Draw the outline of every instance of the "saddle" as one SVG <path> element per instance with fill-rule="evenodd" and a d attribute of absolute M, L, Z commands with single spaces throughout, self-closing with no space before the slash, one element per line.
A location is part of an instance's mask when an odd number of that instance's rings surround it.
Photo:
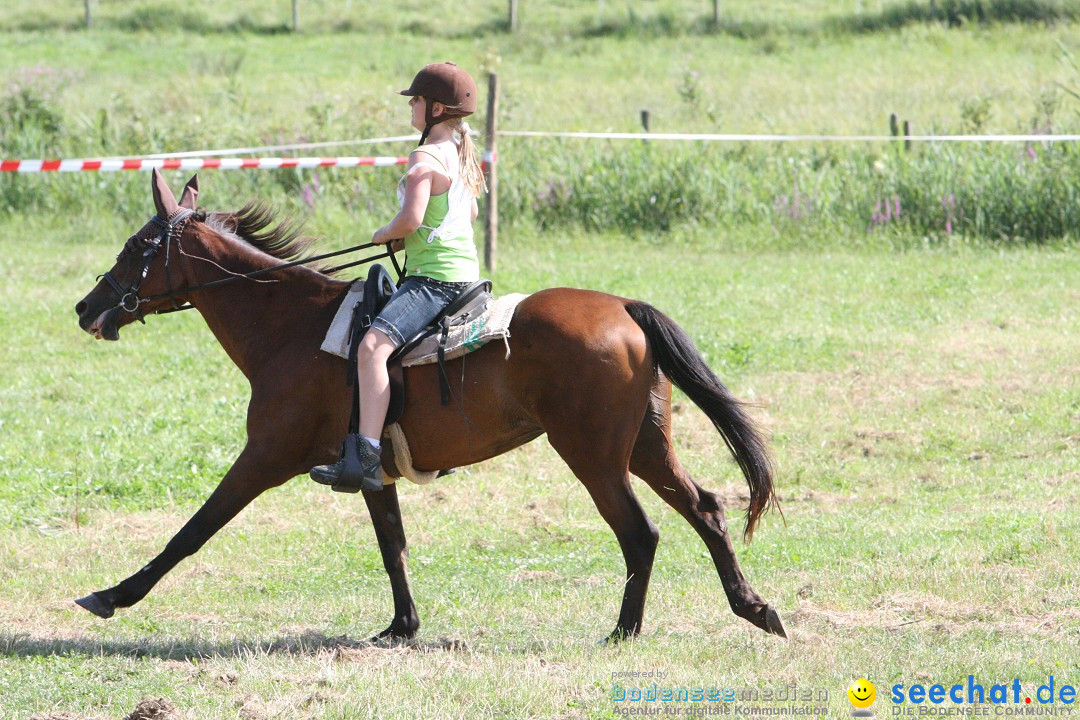
<path fill-rule="evenodd" d="M 449 383 L 444 364 L 445 343 L 451 328 L 470 321 L 484 312 L 491 300 L 491 280 L 482 279 L 464 288 L 430 324 L 394 351 L 387 362 L 391 395 L 385 425 L 396 423 L 404 410 L 405 387 L 401 359 L 429 336 L 439 333 L 438 360 L 441 405 L 449 405 Z M 350 433 L 358 432 L 359 420 L 357 376 L 357 358 L 358 346 L 375 318 L 398 288 L 385 268 L 380 265 L 372 265 L 365 282 L 362 299 L 353 307 L 347 367 L 347 385 L 354 388 L 352 411 L 349 428 Z"/>

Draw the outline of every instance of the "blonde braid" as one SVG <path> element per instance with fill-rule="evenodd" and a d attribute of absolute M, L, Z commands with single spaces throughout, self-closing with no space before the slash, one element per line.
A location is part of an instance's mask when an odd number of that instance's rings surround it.
<path fill-rule="evenodd" d="M 465 185 L 475 198 L 487 191 L 486 180 L 473 143 L 470 134 L 470 127 L 462 118 L 457 118 L 448 122 L 457 139 L 460 175 Z"/>

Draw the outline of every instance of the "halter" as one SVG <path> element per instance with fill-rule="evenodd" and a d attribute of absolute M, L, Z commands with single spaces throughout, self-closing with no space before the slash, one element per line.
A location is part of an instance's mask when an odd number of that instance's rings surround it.
<path fill-rule="evenodd" d="M 145 321 L 140 306 L 153 298 L 139 298 L 138 291 L 142 283 L 146 278 L 150 267 L 163 245 L 165 250 L 166 284 L 171 288 L 171 274 L 169 270 L 169 249 L 174 238 L 178 240 L 190 218 L 194 215 L 194 211 L 186 208 L 180 208 L 165 221 L 157 215 L 151 217 L 150 222 L 162 229 L 161 233 L 151 238 L 131 238 L 142 240 L 145 245 L 142 268 L 131 284 L 126 290 L 116 279 L 110 270 L 100 275 L 120 297 L 119 302 L 113 309 L 120 308 L 130 313 L 144 325 Z M 176 294 L 170 289 L 166 296 L 173 298 L 173 310 L 185 309 L 175 301 Z"/>

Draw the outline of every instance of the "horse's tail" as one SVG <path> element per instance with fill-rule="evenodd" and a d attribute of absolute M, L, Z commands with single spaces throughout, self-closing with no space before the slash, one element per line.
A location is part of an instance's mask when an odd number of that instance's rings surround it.
<path fill-rule="evenodd" d="M 626 304 L 626 311 L 644 332 L 650 344 L 656 366 L 706 414 L 720 433 L 747 480 L 751 492 L 743 539 L 750 541 L 759 518 L 773 505 L 780 509 L 773 488 L 773 469 L 767 446 L 761 432 L 737 400 L 710 369 L 685 331 L 670 318 L 646 303 L 631 301 Z"/>

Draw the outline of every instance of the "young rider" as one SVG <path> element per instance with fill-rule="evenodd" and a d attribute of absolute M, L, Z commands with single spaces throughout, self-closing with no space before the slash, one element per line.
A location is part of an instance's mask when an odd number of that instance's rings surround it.
<path fill-rule="evenodd" d="M 389 402 L 387 360 L 392 353 L 430 323 L 466 286 L 479 279 L 479 266 L 471 223 L 477 215 L 476 197 L 487 188 L 464 118 L 476 111 L 477 87 L 468 73 L 452 62 L 429 64 L 418 72 L 409 88 L 399 93 L 409 97 L 413 127 L 422 132 L 419 145 L 409 156 L 408 169 L 397 186 L 401 211 L 384 226 L 375 231 L 371 240 L 381 244 L 391 242 L 404 247 L 406 277 L 372 324 L 358 348 L 358 374 L 360 405 L 359 434 L 346 437 L 343 456 L 337 463 L 314 467 L 309 474 L 314 481 L 345 489 L 381 490 L 383 486 L 380 458 L 380 440 Z"/>

